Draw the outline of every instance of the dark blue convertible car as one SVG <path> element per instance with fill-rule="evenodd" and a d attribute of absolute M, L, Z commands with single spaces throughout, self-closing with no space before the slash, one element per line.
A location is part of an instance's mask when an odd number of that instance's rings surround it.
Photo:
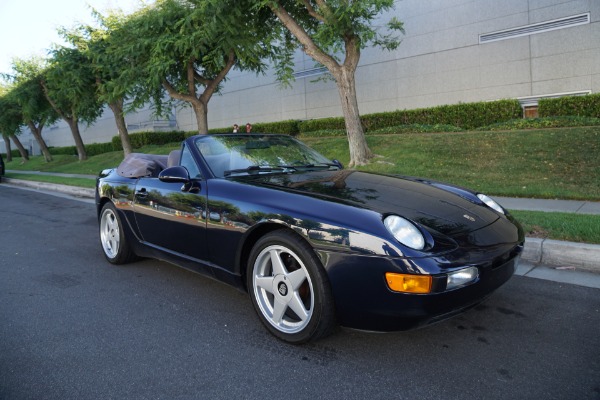
<path fill-rule="evenodd" d="M 524 241 L 523 230 L 508 212 L 486 195 L 440 182 L 409 177 L 381 175 L 342 168 L 340 162 L 329 160 L 290 136 L 258 134 L 195 135 L 183 141 L 182 148 L 166 156 L 130 154 L 118 168 L 103 171 L 98 179 L 96 199 L 102 248 L 109 263 L 121 264 L 143 257 L 160 258 L 247 291 L 260 319 L 269 331 L 279 338 L 292 343 L 301 343 L 327 335 L 338 325 L 365 330 L 387 331 L 408 329 L 447 318 L 479 303 L 513 275 Z"/>

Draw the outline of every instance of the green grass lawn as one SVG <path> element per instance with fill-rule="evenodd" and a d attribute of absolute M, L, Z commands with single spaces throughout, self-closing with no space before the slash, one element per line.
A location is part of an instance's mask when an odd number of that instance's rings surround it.
<path fill-rule="evenodd" d="M 600 244 L 600 215 L 588 215 L 567 213 L 511 210 L 511 212 L 523 226 L 526 236 L 531 237 L 544 238 L 596 244 Z"/>
<path fill-rule="evenodd" d="M 384 173 L 424 177 L 448 182 L 498 196 L 592 200 L 600 201 L 600 127 L 500 132 L 472 132 L 460 133 L 385 135 L 367 138 L 370 148 L 378 157 L 370 164 L 359 169 Z M 343 138 L 307 138 L 303 141 L 330 158 L 337 158 L 345 164 L 349 161 L 348 144 Z"/>
<path fill-rule="evenodd" d="M 13 173 L 7 172 L 5 175 L 6 178 L 26 180 L 49 183 L 66 185 L 87 188 L 95 188 L 95 179 L 79 178 L 66 177 L 56 176 L 49 176 L 45 175 L 33 174 Z"/>
<path fill-rule="evenodd" d="M 370 148 L 377 156 L 369 165 L 359 168 L 368 171 L 424 177 L 448 182 L 498 196 L 569 199 L 600 201 L 600 127 L 580 127 L 519 131 L 384 135 L 367 137 Z M 112 152 L 91 157 L 80 163 L 75 156 L 56 155 L 51 163 L 45 163 L 42 157 L 38 156 L 24 164 L 19 157 L 6 164 L 6 169 L 46 171 L 97 175 L 102 169 L 118 166 L 123 157 L 122 152 Z M 336 158 L 346 165 L 349 160 L 348 144 L 344 137 L 302 137 L 303 141 L 330 158 Z M 148 146 L 135 150 L 142 153 L 165 154 L 179 147 L 179 143 L 165 146 Z"/>
<path fill-rule="evenodd" d="M 77 174 L 98 175 L 103 169 L 117 167 L 124 157 L 122 150 L 89 157 L 87 160 L 79 162 L 77 156 L 57 155 L 53 155 L 53 161 L 46 163 L 42 156 L 38 156 L 30 157 L 29 161 L 23 163 L 21 158 L 15 158 L 10 162 L 5 161 L 7 170 L 31 171 L 53 172 Z M 151 154 L 167 154 L 172 150 L 181 148 L 179 143 L 162 146 L 150 145 L 135 150 L 135 152 Z"/>

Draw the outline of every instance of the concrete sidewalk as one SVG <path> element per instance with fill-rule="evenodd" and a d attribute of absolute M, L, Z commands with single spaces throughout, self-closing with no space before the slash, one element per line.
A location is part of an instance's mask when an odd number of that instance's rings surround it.
<path fill-rule="evenodd" d="M 528 263 L 549 265 L 568 270 L 576 270 L 600 273 L 600 245 L 533 238 L 527 237 L 522 259 Z M 600 215 L 600 202 L 582 201 L 514 198 L 491 196 L 508 210 L 519 210 L 574 213 L 579 214 Z M 42 191 L 56 192 L 81 198 L 94 199 L 95 195 L 94 189 L 89 189 L 72 186 L 22 180 L 10 178 L 2 178 L 2 182 Z M 40 172 L 30 172 L 45 175 L 49 175 L 88 178 L 95 178 L 95 176 L 87 175 L 48 173 Z M 31 173 L 28 171 L 6 171 L 13 173 Z"/>
<path fill-rule="evenodd" d="M 11 170 L 6 170 L 6 172 L 16 174 L 40 175 L 55 176 L 66 177 L 77 178 L 81 178 L 94 179 L 98 177 L 98 175 L 74 174 L 68 173 L 42 172 L 43 171 L 31 171 Z"/>
<path fill-rule="evenodd" d="M 491 196 L 506 209 L 513 210 L 541 211 L 546 212 L 561 212 L 581 214 L 587 214 L 600 215 L 600 202 L 569 200 L 554 200 L 538 199 L 512 198 L 495 196 Z"/>

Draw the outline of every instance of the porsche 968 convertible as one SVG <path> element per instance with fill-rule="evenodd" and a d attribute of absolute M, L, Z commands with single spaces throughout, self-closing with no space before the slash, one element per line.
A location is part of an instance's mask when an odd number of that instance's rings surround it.
<path fill-rule="evenodd" d="M 260 320 L 274 336 L 291 343 L 301 343 L 327 336 L 338 326 L 374 331 L 405 330 L 442 320 L 475 306 L 512 277 L 524 245 L 524 231 L 506 209 L 484 194 L 437 181 L 403 176 L 382 175 L 343 168 L 338 161 L 328 159 L 291 136 L 271 134 L 192 135 L 183 142 L 180 149 L 163 156 L 134 153 L 127 156 L 118 167 L 102 171 L 97 181 L 96 199 L 101 245 L 106 259 L 113 264 L 124 264 L 141 257 L 161 259 L 212 278 L 247 292 Z"/>

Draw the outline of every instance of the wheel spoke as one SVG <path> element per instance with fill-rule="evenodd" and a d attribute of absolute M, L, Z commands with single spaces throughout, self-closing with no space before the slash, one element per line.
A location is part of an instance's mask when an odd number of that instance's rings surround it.
<path fill-rule="evenodd" d="M 298 269 L 287 276 L 291 285 L 293 290 L 296 291 L 302 284 L 306 279 L 306 274 L 305 270 L 301 269 Z"/>
<path fill-rule="evenodd" d="M 306 321 L 309 316 L 308 310 L 306 310 L 303 303 L 300 298 L 298 293 L 294 293 L 289 303 L 288 302 L 288 307 L 292 309 L 302 321 Z"/>
<path fill-rule="evenodd" d="M 281 323 L 284 314 L 287 309 L 287 305 L 285 304 L 275 297 L 273 307 L 273 316 L 272 318 L 274 323 L 278 325 Z"/>
<path fill-rule="evenodd" d="M 119 237 L 117 233 L 110 241 L 112 250 L 115 254 L 118 250 L 119 244 Z"/>
<path fill-rule="evenodd" d="M 113 228 L 113 220 L 111 218 L 107 218 L 106 227 L 107 233 L 108 231 L 109 235 Z"/>
<path fill-rule="evenodd" d="M 107 229 L 108 227 L 109 232 L 113 231 L 113 230 L 118 232 L 118 224 L 116 224 L 116 221 L 112 216 L 108 218 Z"/>
<path fill-rule="evenodd" d="M 273 292 L 273 279 L 275 279 L 271 276 L 264 277 L 262 276 L 256 276 L 255 278 L 255 282 L 256 286 L 263 289 L 272 294 Z"/>
<path fill-rule="evenodd" d="M 281 274 L 286 274 L 286 269 L 280 256 L 280 252 L 276 250 L 271 250 L 270 253 L 270 257 L 272 265 L 273 272 L 272 275 L 275 276 Z"/>

